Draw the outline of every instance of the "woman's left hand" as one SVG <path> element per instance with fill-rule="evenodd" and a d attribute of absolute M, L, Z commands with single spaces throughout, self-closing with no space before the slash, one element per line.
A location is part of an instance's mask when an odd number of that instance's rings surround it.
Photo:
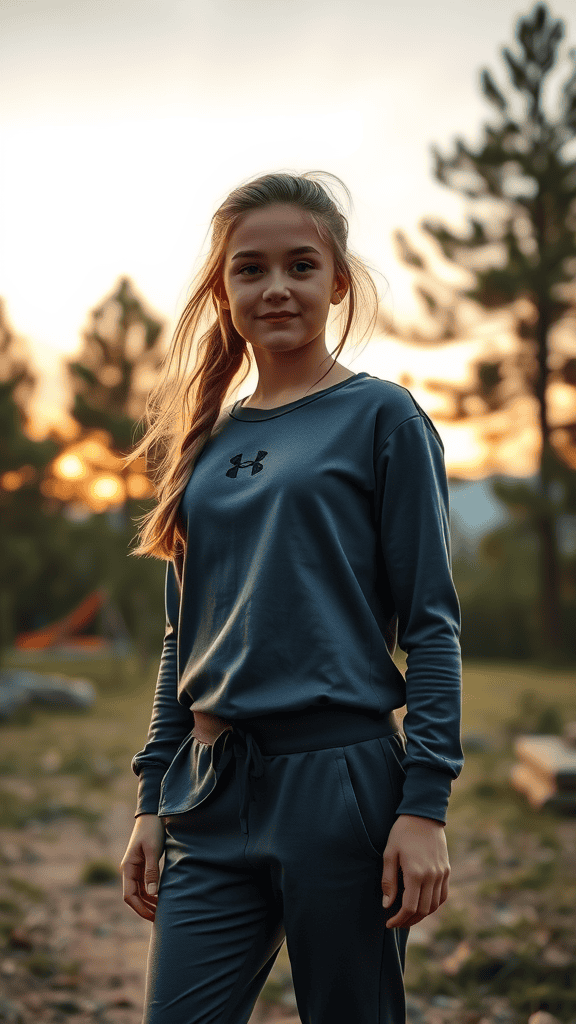
<path fill-rule="evenodd" d="M 391 828 L 383 857 L 384 865 L 382 880 L 383 897 L 389 896 L 388 906 L 392 905 L 397 893 L 399 867 L 402 872 L 404 884 L 402 904 L 398 912 L 387 921 L 387 927 L 410 927 L 435 911 L 447 899 L 450 868 L 444 827 L 442 823 L 434 819 L 405 814 L 401 814 Z"/>

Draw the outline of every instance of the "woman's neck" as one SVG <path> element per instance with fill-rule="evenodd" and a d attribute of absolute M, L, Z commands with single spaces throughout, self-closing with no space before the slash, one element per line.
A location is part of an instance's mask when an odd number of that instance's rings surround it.
<path fill-rule="evenodd" d="M 334 362 L 329 371 L 320 379 L 316 376 L 309 381 L 299 382 L 290 388 L 280 388 L 268 390 L 264 393 L 259 389 L 260 381 L 253 395 L 241 402 L 242 407 L 247 408 L 271 409 L 291 402 L 324 389 L 356 375 L 342 364 Z"/>

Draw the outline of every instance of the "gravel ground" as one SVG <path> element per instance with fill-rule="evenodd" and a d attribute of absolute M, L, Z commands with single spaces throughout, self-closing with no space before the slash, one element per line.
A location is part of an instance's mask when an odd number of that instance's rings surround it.
<path fill-rule="evenodd" d="M 150 925 L 123 903 L 118 869 L 132 828 L 136 783 L 121 745 L 125 726 L 120 719 L 106 740 L 109 754 L 95 753 L 94 722 L 75 723 L 74 744 L 79 743 L 80 727 L 86 728 L 86 764 L 73 744 L 64 756 L 46 743 L 49 720 L 5 734 L 6 748 L 0 783 L 0 1024 L 35 1024 L 70 1021 L 74 1024 L 141 1024 Z M 447 835 L 451 867 L 449 900 L 410 931 L 406 978 L 409 1024 L 576 1024 L 576 818 L 536 813 L 508 786 L 510 756 L 502 750 L 467 755 L 466 770 L 453 787 Z M 285 944 L 253 1013 L 252 1024 L 299 1024 Z M 56 719 L 52 719 L 53 736 L 61 735 Z M 109 751 L 117 746 L 117 762 Z M 90 882 L 84 874 L 92 864 Z"/>

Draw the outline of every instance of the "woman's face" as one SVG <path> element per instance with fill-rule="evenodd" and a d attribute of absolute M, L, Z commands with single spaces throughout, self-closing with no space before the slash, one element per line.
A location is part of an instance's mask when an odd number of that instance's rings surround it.
<path fill-rule="evenodd" d="M 298 206 L 286 203 L 276 203 L 267 207 L 251 211 L 245 214 L 230 237 L 225 256 L 223 279 L 225 293 L 221 299 L 223 307 L 229 309 L 234 327 L 241 336 L 255 347 L 276 351 L 298 348 L 315 341 L 324 342 L 325 327 L 330 305 L 341 301 L 347 290 L 346 280 L 335 278 L 333 253 L 321 239 L 314 223 Z M 292 315 L 282 320 L 266 319 L 266 315 L 288 311 Z"/>

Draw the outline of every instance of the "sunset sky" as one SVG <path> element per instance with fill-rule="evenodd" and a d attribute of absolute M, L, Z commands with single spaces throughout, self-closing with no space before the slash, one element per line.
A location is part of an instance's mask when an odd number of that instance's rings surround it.
<path fill-rule="evenodd" d="M 386 310 L 401 323 L 418 317 L 411 275 L 396 261 L 390 235 L 399 226 L 420 243 L 417 223 L 424 215 L 444 218 L 457 228 L 465 226 L 465 201 L 433 181 L 431 144 L 448 153 L 457 134 L 477 143 L 482 123 L 493 116 L 479 89 L 479 69 L 489 67 L 502 85 L 507 81 L 499 47 L 512 44 L 515 21 L 533 8 L 505 0 L 390 3 L 385 0 L 252 0 L 247 4 L 234 0 L 68 0 L 18 0 L 0 5 L 0 134 L 3 153 L 0 195 L 0 290 L 14 331 L 28 340 L 41 384 L 33 406 L 38 423 L 50 423 L 65 402 L 60 365 L 77 350 L 88 311 L 113 289 L 120 275 L 128 275 L 146 302 L 173 327 L 184 305 L 190 281 L 206 251 L 210 216 L 229 191 L 245 178 L 272 170 L 325 170 L 341 176 L 353 195 L 349 245 L 373 267 Z M 358 359 L 344 350 L 342 363 L 395 381 L 409 372 L 414 395 L 433 415 L 436 401 L 420 384 L 429 377 L 463 380 L 479 342 L 426 353 L 400 345 L 392 337 L 374 338 Z M 450 469 L 474 476 L 491 470 L 471 429 L 439 424 Z M 513 451 L 501 458 L 502 471 L 531 473 L 536 441 L 530 409 L 526 408 Z M 555 0 L 551 12 L 567 24 L 561 53 L 576 45 L 572 0 Z M 240 393 L 249 394 L 256 383 L 251 377 Z M 494 327 L 494 340 L 506 341 L 501 328 Z"/>

